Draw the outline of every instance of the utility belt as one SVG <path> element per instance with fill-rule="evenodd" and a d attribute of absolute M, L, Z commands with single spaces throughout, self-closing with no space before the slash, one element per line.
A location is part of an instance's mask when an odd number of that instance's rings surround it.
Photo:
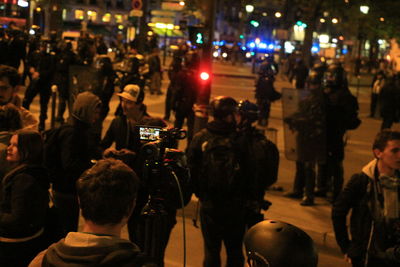
<path fill-rule="evenodd" d="M 43 234 L 44 230 L 44 228 L 41 228 L 40 230 L 31 236 L 27 237 L 19 238 L 13 238 L 1 237 L 0 235 L 0 242 L 9 243 L 20 243 L 29 241 L 38 237 Z"/>

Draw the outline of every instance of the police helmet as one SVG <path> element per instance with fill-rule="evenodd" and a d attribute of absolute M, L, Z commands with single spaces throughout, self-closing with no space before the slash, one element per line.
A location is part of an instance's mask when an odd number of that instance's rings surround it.
<path fill-rule="evenodd" d="M 253 122 L 257 120 L 259 116 L 259 110 L 257 105 L 253 103 L 248 100 L 241 100 L 238 105 L 238 112 L 241 116 L 244 120 L 245 119 L 250 122 Z"/>
<path fill-rule="evenodd" d="M 222 119 L 231 114 L 235 113 L 237 110 L 237 101 L 231 97 L 225 96 L 218 96 L 213 99 L 210 104 L 210 111 L 211 115 L 218 119 Z"/>
<path fill-rule="evenodd" d="M 347 82 L 346 73 L 343 67 L 339 64 L 333 64 L 328 67 L 328 69 L 324 76 L 324 87 L 335 89 L 341 88 L 347 86 Z"/>
<path fill-rule="evenodd" d="M 248 264 L 252 267 L 316 267 L 318 263 L 318 256 L 316 248 L 312 239 L 302 230 L 290 224 L 274 220 L 265 220 L 255 225 L 249 229 L 244 238 Z"/>

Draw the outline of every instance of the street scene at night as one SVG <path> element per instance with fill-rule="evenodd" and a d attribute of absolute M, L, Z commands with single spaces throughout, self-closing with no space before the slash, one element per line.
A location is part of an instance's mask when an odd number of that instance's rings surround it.
<path fill-rule="evenodd" d="M 400 38 L 399 0 L 339 0 L 73 0 L 3 0 L 0 6 L 0 266 L 68 266 L 219 267 L 326 267 L 343 266 L 389 267 L 400 266 Z"/>

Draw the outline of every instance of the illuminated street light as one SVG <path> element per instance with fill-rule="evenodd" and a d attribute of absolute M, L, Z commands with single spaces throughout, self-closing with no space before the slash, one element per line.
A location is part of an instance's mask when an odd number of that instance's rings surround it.
<path fill-rule="evenodd" d="M 321 18 L 320 21 L 320 23 L 325 23 L 327 21 L 323 18 Z"/>
<path fill-rule="evenodd" d="M 275 15 L 275 17 L 279 18 L 282 17 L 282 13 L 278 12 L 276 12 Z"/>
<path fill-rule="evenodd" d="M 263 12 L 262 15 L 262 16 L 266 17 L 264 16 L 267 16 L 267 12 Z"/>
<path fill-rule="evenodd" d="M 363 5 L 361 6 L 360 7 L 360 11 L 364 14 L 368 14 L 369 10 L 369 6 Z"/>
<path fill-rule="evenodd" d="M 319 37 L 319 42 L 323 44 L 325 44 L 329 43 L 329 35 L 325 34 L 321 34 Z"/>
<path fill-rule="evenodd" d="M 254 6 L 252 5 L 247 5 L 245 6 L 246 12 L 250 13 L 254 11 Z"/>
<path fill-rule="evenodd" d="M 179 4 L 181 6 L 185 6 L 185 2 L 184 1 L 180 1 Z"/>
<path fill-rule="evenodd" d="M 333 25 L 334 24 L 338 23 L 338 19 L 337 18 L 333 18 L 332 21 Z"/>
<path fill-rule="evenodd" d="M 385 20 L 382 16 L 380 19 L 381 22 L 384 22 Z"/>

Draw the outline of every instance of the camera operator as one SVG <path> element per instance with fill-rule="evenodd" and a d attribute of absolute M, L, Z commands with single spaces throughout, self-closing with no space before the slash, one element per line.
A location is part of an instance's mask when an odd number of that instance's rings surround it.
<path fill-rule="evenodd" d="M 140 153 L 143 144 L 140 139 L 140 133 L 136 126 L 140 125 L 166 127 L 167 125 L 162 119 L 151 117 L 146 111 L 146 107 L 143 103 L 144 93 L 137 85 L 129 84 L 124 87 L 123 92 L 118 94 L 121 99 L 123 114 L 114 118 L 101 143 L 101 145 L 105 150 L 103 154 L 106 157 L 114 157 L 122 160 L 130 166 L 138 175 L 141 179 L 141 185 L 138 193 L 137 204 L 128 222 L 129 239 L 140 246 L 142 250 L 145 250 L 144 243 L 148 240 L 138 240 L 143 233 L 143 220 L 142 211 L 149 197 L 149 187 L 143 173 L 144 160 Z M 165 215 L 163 218 L 163 232 L 162 236 L 156 236 L 157 240 L 156 244 L 161 247 L 161 256 L 156 259 L 158 266 L 163 266 L 163 262 L 164 252 L 167 245 L 170 233 L 176 222 L 176 207 L 165 206 Z M 115 149 L 110 147 L 115 141 Z"/>

